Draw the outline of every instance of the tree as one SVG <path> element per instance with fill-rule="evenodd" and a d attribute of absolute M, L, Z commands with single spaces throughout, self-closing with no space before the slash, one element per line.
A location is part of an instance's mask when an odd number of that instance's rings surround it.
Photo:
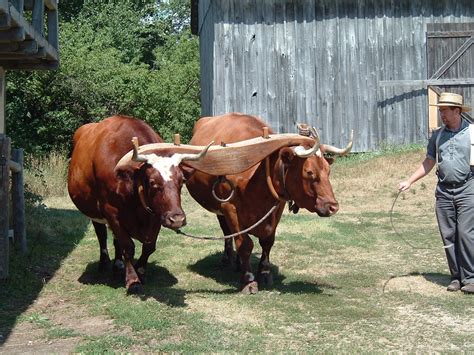
<path fill-rule="evenodd" d="M 67 12 L 60 22 L 60 67 L 57 71 L 45 72 L 9 72 L 7 78 L 7 129 L 16 146 L 24 147 L 29 153 L 42 154 L 58 147 L 69 147 L 73 132 L 82 124 L 99 120 L 113 114 L 127 114 L 143 119 L 152 125 L 165 139 L 170 140 L 173 133 L 181 133 L 185 140 L 190 138 L 194 121 L 198 118 L 200 110 L 199 93 L 199 64 L 197 39 L 190 34 L 189 23 L 189 2 L 184 0 L 173 0 L 168 2 L 142 1 L 128 1 L 85 0 L 68 3 Z"/>

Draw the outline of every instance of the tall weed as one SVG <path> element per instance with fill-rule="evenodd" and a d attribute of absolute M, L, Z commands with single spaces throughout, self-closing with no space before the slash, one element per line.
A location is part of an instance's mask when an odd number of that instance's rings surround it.
<path fill-rule="evenodd" d="M 26 157 L 25 180 L 26 189 L 30 194 L 44 198 L 51 197 L 62 197 L 67 195 L 67 189 L 66 185 L 68 162 L 67 154 L 63 151 L 52 151 L 49 155 L 41 157 L 28 156 Z"/>

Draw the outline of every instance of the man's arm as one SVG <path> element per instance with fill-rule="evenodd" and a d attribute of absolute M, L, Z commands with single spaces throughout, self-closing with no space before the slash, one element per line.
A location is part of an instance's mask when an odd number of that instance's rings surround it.
<path fill-rule="evenodd" d="M 427 157 L 425 159 L 415 172 L 408 178 L 408 180 L 400 182 L 399 187 L 399 191 L 405 191 L 409 189 L 412 184 L 421 178 L 427 175 L 432 169 L 436 163 L 434 159 Z"/>

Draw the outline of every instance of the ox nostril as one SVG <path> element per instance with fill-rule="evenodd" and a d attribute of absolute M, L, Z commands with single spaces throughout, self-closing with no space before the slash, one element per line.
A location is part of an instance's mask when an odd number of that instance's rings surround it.
<path fill-rule="evenodd" d="M 335 205 L 330 205 L 329 208 L 330 214 L 332 215 L 338 212 L 339 208 L 339 205 L 337 204 L 333 204 Z"/>
<path fill-rule="evenodd" d="M 177 225 L 184 226 L 186 223 L 186 218 L 184 214 L 175 214 L 167 217 L 167 219 L 170 225 Z"/>

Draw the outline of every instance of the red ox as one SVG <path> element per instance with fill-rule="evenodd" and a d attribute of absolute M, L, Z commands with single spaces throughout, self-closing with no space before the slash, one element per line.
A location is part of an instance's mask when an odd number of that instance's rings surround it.
<path fill-rule="evenodd" d="M 297 206 L 324 217 L 330 216 L 336 213 L 339 207 L 333 193 L 329 178 L 331 160 L 324 157 L 325 152 L 340 154 L 347 154 L 352 146 L 352 142 L 343 150 L 331 146 L 319 144 L 319 139 L 315 138 L 313 146 L 283 147 L 270 155 L 268 174 L 271 184 L 267 183 L 267 177 L 264 161 L 242 173 L 225 177 L 230 183 L 221 183 L 214 193 L 223 199 L 231 193 L 231 183 L 235 189 L 233 197 L 227 202 L 219 202 L 213 195 L 213 186 L 217 178 L 198 171 L 186 182 L 186 186 L 194 199 L 206 209 L 216 214 L 223 233 L 227 235 L 242 231 L 258 222 L 274 205 L 279 205 L 264 221 L 248 232 L 257 237 L 262 248 L 262 253 L 258 269 L 257 280 L 262 284 L 271 285 L 273 281 L 270 268 L 269 255 L 274 242 L 276 229 L 287 201 L 291 200 Z M 236 113 L 232 113 L 221 116 L 201 118 L 195 125 L 191 144 L 200 145 L 213 139 L 217 144 L 232 143 L 261 136 L 263 127 L 268 126 L 257 117 Z M 241 233 L 234 238 L 238 257 L 240 261 L 242 293 L 256 293 L 259 288 L 251 269 L 250 258 L 253 247 L 253 242 L 247 233 Z M 224 260 L 232 263 L 233 247 L 231 239 L 225 239 Z M 274 187 L 279 199 L 270 191 L 270 185 Z"/>
<path fill-rule="evenodd" d="M 100 246 L 100 256 L 99 269 L 103 270 L 110 262 L 107 249 L 106 223 L 114 234 L 115 257 L 114 268 L 125 265 L 125 284 L 128 293 L 142 293 L 141 282 L 144 280 L 148 257 L 155 251 L 157 236 L 162 226 L 176 230 L 186 224 L 185 214 L 182 209 L 180 193 L 183 183 L 183 171 L 179 167 L 181 161 L 198 159 L 205 154 L 205 150 L 200 154 L 179 154 L 174 152 L 172 148 L 145 155 L 138 155 L 136 148 L 133 154 L 126 155 L 132 147 L 131 139 L 136 136 L 141 144 L 160 143 L 164 141 L 146 123 L 134 118 L 123 116 L 114 116 L 97 123 L 90 123 L 81 127 L 75 132 L 73 140 L 73 150 L 68 173 L 68 189 L 70 197 L 79 210 L 92 220 Z M 136 263 L 132 266 L 135 250 L 132 238 L 142 242 L 142 254 Z"/>

